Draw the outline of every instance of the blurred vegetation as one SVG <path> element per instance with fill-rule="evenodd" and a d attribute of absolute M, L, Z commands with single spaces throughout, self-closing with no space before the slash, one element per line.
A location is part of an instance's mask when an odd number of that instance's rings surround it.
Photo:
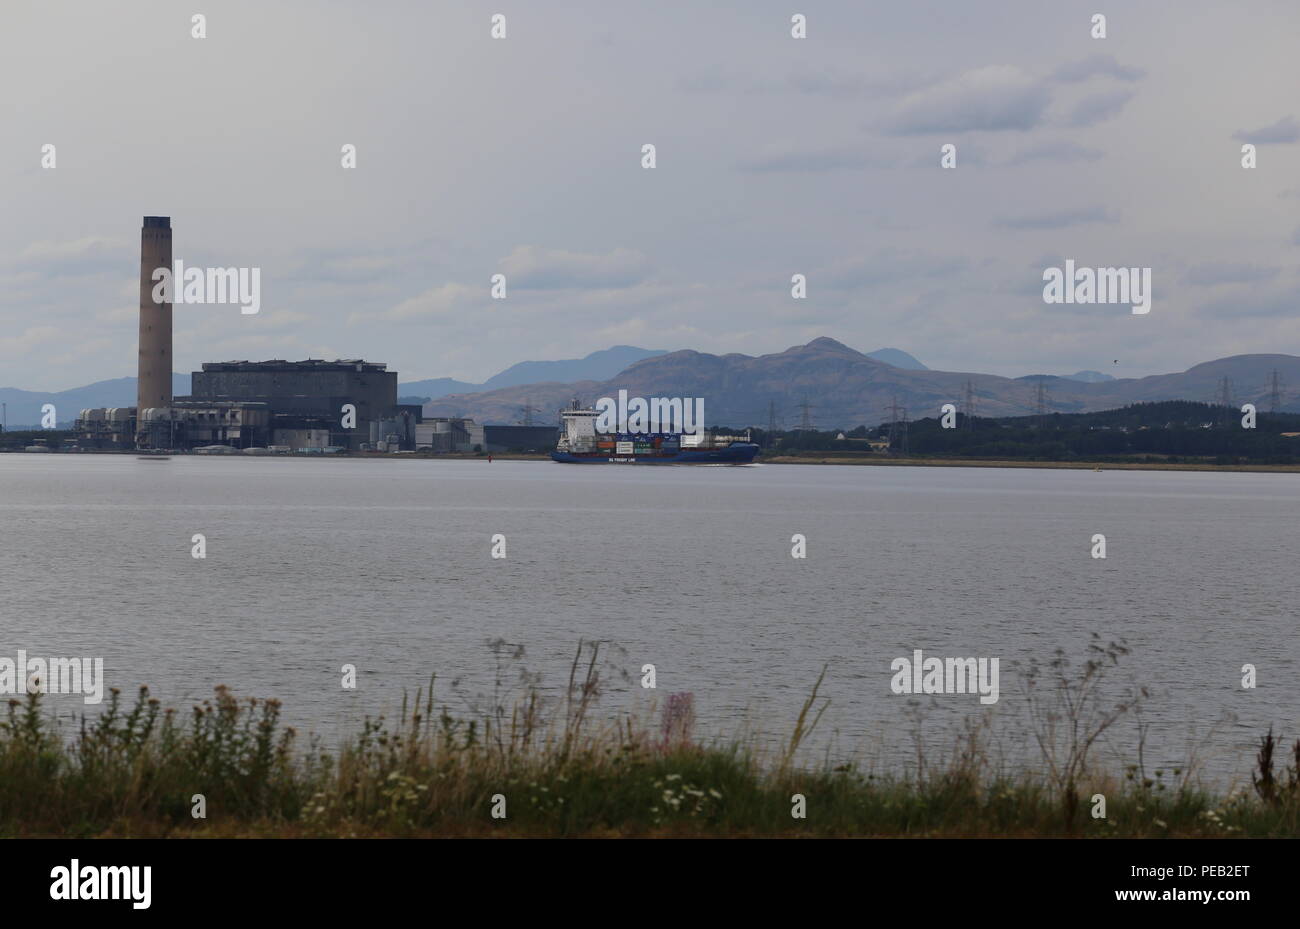
<path fill-rule="evenodd" d="M 909 421 L 906 428 L 908 458 L 1113 462 L 1139 462 L 1294 465 L 1300 463 L 1300 437 L 1282 433 L 1300 433 L 1300 413 L 1257 413 L 1255 429 L 1243 429 L 1240 410 L 1204 403 L 1166 401 L 1092 413 L 1052 413 L 1039 416 L 992 418 L 956 416 L 956 428 L 944 429 L 938 416 Z M 859 426 L 850 430 L 751 430 L 751 435 L 768 456 L 828 451 L 851 456 L 882 456 L 901 452 L 900 428 L 895 428 L 892 448 L 883 444 L 892 438 L 889 422 L 874 428 Z M 735 432 L 732 427 L 716 427 L 718 432 Z"/>
<path fill-rule="evenodd" d="M 1300 798 L 1300 742 L 1279 766 L 1280 743 L 1271 732 L 1261 740 L 1253 791 L 1217 795 L 1197 787 L 1192 768 L 1148 773 L 1135 764 L 1117 779 L 1095 769 L 1088 749 L 1102 731 L 1140 705 L 1144 692 L 1134 692 L 1112 705 L 1103 703 L 1097 683 L 1125 649 L 1093 643 L 1088 660 L 1077 667 L 1061 656 L 1026 677 L 1033 738 L 1042 751 L 1042 766 L 1010 777 L 989 763 L 985 730 L 970 726 L 942 763 L 921 762 L 912 774 L 882 777 L 849 764 L 804 765 L 795 760 L 827 704 L 819 678 L 780 751 L 761 751 L 751 743 L 703 744 L 693 737 L 694 708 L 689 693 L 670 696 L 657 726 L 626 718 L 596 723 L 592 714 L 604 683 L 597 645 L 578 646 L 565 697 L 548 706 L 525 672 L 521 691 L 501 694 L 501 661 L 520 658 L 523 650 L 497 641 L 498 687 L 488 706 L 460 716 L 434 704 L 432 679 L 393 723 L 370 718 L 336 751 L 326 751 L 315 738 L 303 747 L 292 729 L 282 726 L 277 701 L 240 700 L 223 688 L 184 716 L 162 706 L 143 687 L 129 708 L 116 690 L 101 715 L 84 719 L 70 739 L 45 717 L 39 693 L 11 701 L 0 729 L 0 834 L 7 836 L 336 836 L 375 835 L 646 836 L 1295 836 Z M 806 818 L 792 818 L 795 794 L 806 800 Z M 1106 795 L 1106 817 L 1094 818 L 1096 792 Z M 192 817 L 197 794 L 204 797 L 207 818 Z M 504 800 L 504 819 L 491 816 Z"/>

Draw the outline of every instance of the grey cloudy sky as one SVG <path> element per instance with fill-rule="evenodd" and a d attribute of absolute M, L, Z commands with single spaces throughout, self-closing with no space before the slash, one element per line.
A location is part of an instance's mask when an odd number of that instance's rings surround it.
<path fill-rule="evenodd" d="M 1300 352 L 1300 3 L 1280 2 L 830 2 L 826 0 L 375 2 L 6 2 L 0 15 L 0 385 L 53 390 L 134 373 L 140 217 L 171 215 L 176 256 L 188 265 L 261 267 L 262 313 L 245 317 L 234 305 L 175 308 L 176 370 L 232 358 L 360 357 L 390 363 L 406 380 L 443 375 L 478 381 L 519 360 L 573 357 L 617 343 L 758 355 L 827 334 L 861 350 L 900 346 L 934 367 L 1015 375 L 1094 368 L 1125 376 L 1177 370 L 1213 357 L 1248 352 Z M 1069 257 L 1081 264 L 1153 267 L 1153 311 L 1136 317 L 1123 306 L 1044 305 L 1042 270 Z M 1241 140 L 1259 142 L 1258 169 L 1240 168 Z M 489 279 L 500 271 L 510 282 L 507 301 L 489 299 Z M 809 38 L 789 38 L 791 13 L 807 14 Z M 790 299 L 790 275 L 808 275 L 808 300 Z M 939 169 L 939 147 L 958 145 L 958 169 Z M 1090 15 L 1108 14 L 1108 38 L 1090 38 Z M 507 15 L 508 39 L 489 38 L 491 14 Z M 357 170 L 339 167 L 344 142 L 358 146 Z M 190 38 L 192 12 L 207 15 L 207 39 Z M 57 145 L 57 169 L 40 168 L 42 144 Z M 640 147 L 657 145 L 658 168 L 642 170 Z"/>

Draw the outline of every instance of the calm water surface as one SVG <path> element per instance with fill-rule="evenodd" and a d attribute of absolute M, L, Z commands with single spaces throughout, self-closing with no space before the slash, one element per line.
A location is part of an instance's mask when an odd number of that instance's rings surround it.
<path fill-rule="evenodd" d="M 1245 776 L 1255 737 L 1272 725 L 1290 739 L 1300 737 L 1300 633 L 1295 566 L 1300 517 L 1300 475 L 1274 474 L 790 466 L 727 468 L 583 467 L 531 462 L 178 458 L 160 463 L 132 456 L 0 456 L 0 655 L 103 656 L 108 682 L 129 694 L 143 682 L 167 703 L 187 704 L 225 683 L 241 695 L 280 698 L 288 722 L 333 740 L 368 713 L 389 712 L 437 671 L 437 701 L 461 710 L 490 697 L 498 672 L 512 688 L 521 669 L 540 674 L 545 693 L 560 695 L 579 639 L 609 642 L 604 709 L 648 711 L 652 695 L 690 691 L 703 734 L 785 736 L 823 664 L 830 664 L 822 694 L 832 698 L 812 750 L 894 772 L 914 764 L 917 736 L 931 759 L 950 749 L 963 724 L 993 714 L 994 749 L 1008 760 L 1033 756 L 1020 690 L 1025 662 L 1062 649 L 1081 656 L 1094 632 L 1132 648 L 1112 678 L 1147 687 L 1147 768 L 1181 763 L 1195 744 L 1211 781 Z M 916 699 L 891 693 L 890 661 L 920 648 L 928 655 L 1001 658 L 1001 699 L 990 712 L 969 694 Z M 1101 757 L 1117 771 L 1136 758 L 1137 720 L 1125 720 L 1106 736 Z M 522 660 L 499 662 L 485 643 L 497 638 L 526 646 Z M 638 686 L 644 663 L 657 665 L 658 691 Z M 1108 559 L 1089 557 L 1093 533 L 1107 535 Z M 359 668 L 356 691 L 339 687 L 344 663 Z M 506 535 L 508 558 L 490 558 L 491 535 Z M 1258 666 L 1258 689 L 1240 688 L 1245 663 Z M 207 536 L 207 559 L 190 557 L 192 534 Z M 808 558 L 790 558 L 794 533 L 807 536 Z M 81 708 L 79 697 L 53 700 L 63 714 Z"/>

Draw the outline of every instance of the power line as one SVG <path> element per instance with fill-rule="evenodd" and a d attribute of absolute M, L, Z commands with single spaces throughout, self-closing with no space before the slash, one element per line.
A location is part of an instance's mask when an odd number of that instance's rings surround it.
<path fill-rule="evenodd" d="M 1044 381 L 1040 380 L 1037 385 L 1035 402 L 1036 414 L 1038 418 L 1038 427 L 1043 430 L 1046 426 L 1046 420 L 1049 400 L 1048 395 L 1048 390 Z"/>
<path fill-rule="evenodd" d="M 1230 424 L 1233 417 L 1233 387 L 1231 379 L 1225 375 L 1221 380 L 1216 395 L 1217 404 L 1223 407 L 1221 418 L 1225 425 Z"/>
<path fill-rule="evenodd" d="M 815 406 L 811 404 L 805 399 L 796 406 L 801 410 L 800 430 L 811 430 L 814 428 L 810 412 Z"/>
<path fill-rule="evenodd" d="M 523 419 L 518 423 L 526 427 L 533 427 L 533 421 L 532 414 L 535 412 L 541 412 L 540 408 L 535 407 L 531 405 L 530 398 L 526 398 L 525 403 L 520 409 Z"/>
<path fill-rule="evenodd" d="M 908 443 L 907 438 L 908 428 L 906 408 L 898 405 L 897 396 L 893 395 L 891 399 L 889 432 L 888 437 L 890 453 L 906 456 Z"/>

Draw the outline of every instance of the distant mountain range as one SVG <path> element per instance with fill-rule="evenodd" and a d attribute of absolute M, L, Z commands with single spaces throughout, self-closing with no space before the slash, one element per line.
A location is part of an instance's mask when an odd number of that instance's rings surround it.
<path fill-rule="evenodd" d="M 58 424 L 70 426 L 82 409 L 109 407 L 135 407 L 137 398 L 136 377 L 120 377 L 58 392 L 27 391 L 15 388 L 0 388 L 0 401 L 6 405 L 5 417 L 10 429 L 37 428 L 42 418 L 41 409 L 45 403 L 55 404 Z M 188 395 L 191 389 L 190 374 L 173 373 L 173 394 Z"/>
<path fill-rule="evenodd" d="M 1300 357 L 1277 354 L 1240 355 L 1200 364 L 1181 373 L 1119 379 L 1091 370 L 1064 376 L 1037 374 L 1017 378 L 931 370 L 905 351 L 887 348 L 864 354 L 826 336 L 779 353 L 754 357 L 741 354 L 715 355 L 688 350 L 669 352 L 620 345 L 573 360 L 520 362 L 478 385 L 443 377 L 399 384 L 399 396 L 410 402 L 423 402 L 427 416 L 470 416 L 482 423 L 505 424 L 521 421 L 525 404 L 540 408 L 533 420 L 547 423 L 576 396 L 585 404 L 627 388 L 632 395 L 705 397 L 708 424 L 765 426 L 773 412 L 780 427 L 795 428 L 802 422 L 805 401 L 811 423 L 820 428 L 848 428 L 887 421 L 895 398 L 912 420 L 935 415 L 943 403 L 963 404 L 967 380 L 972 384 L 976 416 L 1014 416 L 1037 412 L 1039 383 L 1044 383 L 1046 408 L 1063 412 L 1089 412 L 1160 400 L 1216 401 L 1224 376 L 1232 381 L 1235 405 L 1249 401 L 1265 412 L 1269 407 L 1269 375 L 1276 368 L 1282 381 L 1281 409 L 1300 412 Z M 122 377 L 59 392 L 38 392 L 0 387 L 10 429 L 37 425 L 43 403 L 55 403 L 60 424 L 71 424 L 81 409 L 135 405 L 136 378 Z M 178 396 L 190 394 L 190 376 L 173 374 L 173 390 Z"/>
<path fill-rule="evenodd" d="M 575 383 L 581 381 L 602 381 L 614 377 L 636 361 L 667 354 L 665 350 L 651 350 L 622 345 L 592 353 L 581 359 L 554 361 L 527 361 L 516 364 L 480 384 L 459 381 L 449 378 L 430 379 L 399 384 L 399 395 L 405 401 L 421 399 L 425 402 L 450 395 L 478 393 L 505 387 L 541 383 Z M 884 348 L 866 355 L 904 369 L 929 370 L 926 366 L 907 352 L 892 348 Z"/>
<path fill-rule="evenodd" d="M 1116 380 L 1113 376 L 1096 371 L 1084 370 L 1071 375 L 1061 375 L 1060 378 L 1090 383 L 1095 383 Z M 1054 375 L 1036 374 L 1021 377 L 1016 380 L 1038 381 L 1046 379 L 1048 380 L 1058 378 Z"/>
<path fill-rule="evenodd" d="M 1300 412 L 1300 357 L 1277 354 L 1240 355 L 1196 365 L 1184 372 L 1137 378 L 1111 378 L 1092 371 L 1069 377 L 1034 375 L 1022 378 L 898 367 L 861 353 L 825 336 L 778 353 L 753 357 L 741 354 L 715 355 L 685 350 L 639 360 L 611 379 L 518 386 L 444 397 L 425 404 L 426 416 L 469 416 L 483 423 L 517 423 L 526 403 L 547 411 L 533 418 L 546 422 L 576 396 L 584 405 L 625 388 L 631 396 L 704 397 L 707 424 L 766 427 L 771 414 L 787 429 L 801 424 L 805 402 L 812 425 L 821 429 L 873 426 L 889 420 L 895 400 L 912 420 L 937 415 L 944 402 L 963 407 L 966 382 L 971 384 L 977 416 L 1030 415 L 1038 410 L 1039 383 L 1044 384 L 1044 404 L 1049 411 L 1086 412 L 1117 408 L 1138 402 L 1165 400 L 1215 401 L 1224 376 L 1232 381 L 1234 405 L 1252 401 L 1262 411 L 1269 409 L 1269 375 L 1276 368 L 1282 381 L 1281 409 Z M 1106 379 L 1084 380 L 1084 374 Z"/>
<path fill-rule="evenodd" d="M 451 394 L 465 394 L 519 385 L 549 382 L 572 382 L 584 380 L 603 380 L 614 376 L 636 361 L 665 354 L 666 350 L 651 350 L 622 345 L 592 353 L 580 359 L 549 361 L 526 361 L 515 364 L 480 384 L 459 381 L 449 378 L 439 378 L 399 383 L 399 396 L 433 399 Z"/>
<path fill-rule="evenodd" d="M 581 359 L 553 361 L 527 361 L 516 364 L 495 375 L 481 385 L 448 378 L 429 379 L 398 384 L 399 399 L 418 403 L 451 394 L 463 394 L 543 381 L 567 382 L 591 379 L 600 380 L 612 377 L 636 361 L 664 354 L 665 350 L 651 350 L 622 345 L 592 353 Z M 28 391 L 15 388 L 0 388 L 0 402 L 7 404 L 7 418 L 11 428 L 34 428 L 40 423 L 42 406 L 46 403 L 55 404 L 59 423 L 70 425 L 77 417 L 81 409 L 135 406 L 137 396 L 136 377 L 122 377 L 59 392 Z M 191 390 L 190 374 L 173 373 L 173 391 L 175 395 L 189 395 Z"/>
<path fill-rule="evenodd" d="M 893 348 L 885 348 L 866 353 L 866 357 L 874 359 L 896 367 L 911 370 L 930 370 L 929 368 L 907 352 Z"/>

